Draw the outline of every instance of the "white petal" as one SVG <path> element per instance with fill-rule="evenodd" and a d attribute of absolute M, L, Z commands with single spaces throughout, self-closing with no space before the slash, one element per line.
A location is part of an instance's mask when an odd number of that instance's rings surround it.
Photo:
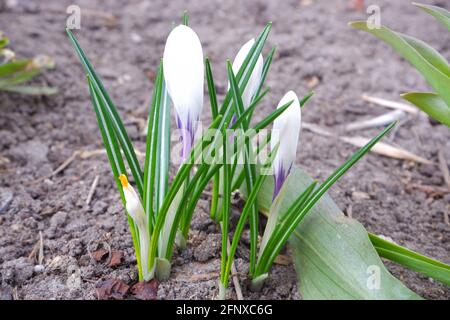
<path fill-rule="evenodd" d="M 292 91 L 288 91 L 278 104 L 277 108 L 279 108 L 290 101 L 293 101 L 291 105 L 274 121 L 271 142 L 272 151 L 279 142 L 278 150 L 273 163 L 274 172 L 278 172 L 281 168 L 286 174 L 294 162 L 296 157 L 296 153 L 301 125 L 301 109 L 297 95 Z"/>
<path fill-rule="evenodd" d="M 201 43 L 196 33 L 190 28 L 184 25 L 179 25 L 171 31 L 167 39 L 163 59 L 164 75 L 168 92 L 172 100 L 178 115 L 184 126 L 188 127 L 188 117 L 191 122 L 198 120 L 203 106 L 203 95 L 204 73 L 203 55 Z"/>
<path fill-rule="evenodd" d="M 145 225 L 146 217 L 145 212 L 142 205 L 139 197 L 133 187 L 129 184 L 127 179 L 125 175 L 120 175 L 119 178 L 121 182 L 123 189 L 124 196 L 126 204 L 127 211 L 137 225 L 141 226 Z"/>
<path fill-rule="evenodd" d="M 245 109 L 250 105 L 252 97 L 255 95 L 261 81 L 262 72 L 263 66 L 263 58 L 261 54 L 260 54 L 257 61 L 252 73 L 246 86 L 243 93 L 242 98 Z M 255 42 L 255 40 L 251 39 L 241 47 L 235 58 L 233 62 L 232 68 L 235 75 L 237 74 L 244 61 Z"/>

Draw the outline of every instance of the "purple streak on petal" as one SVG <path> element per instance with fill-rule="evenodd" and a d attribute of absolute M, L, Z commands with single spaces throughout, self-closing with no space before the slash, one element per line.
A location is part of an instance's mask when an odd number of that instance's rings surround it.
<path fill-rule="evenodd" d="M 229 124 L 229 128 L 231 128 L 231 127 L 236 121 L 236 115 L 233 115 Z"/>
<path fill-rule="evenodd" d="M 182 143 L 182 148 L 180 156 L 181 156 L 183 162 L 184 161 L 185 161 L 191 151 L 194 139 L 195 130 L 194 125 L 190 118 L 190 116 L 188 113 L 187 123 L 185 126 L 178 115 L 176 115 L 176 120 L 178 128 L 182 131 L 181 132 L 180 140 Z"/>
<path fill-rule="evenodd" d="M 279 193 L 287 177 L 290 173 L 292 166 L 293 165 L 291 165 L 286 172 L 282 166 L 281 165 L 279 169 L 274 175 L 274 188 L 272 200 L 272 203 Z"/>

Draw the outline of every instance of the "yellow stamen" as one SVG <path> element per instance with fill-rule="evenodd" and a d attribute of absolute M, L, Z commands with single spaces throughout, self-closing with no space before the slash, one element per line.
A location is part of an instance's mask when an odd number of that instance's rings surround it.
<path fill-rule="evenodd" d="M 123 187 L 123 188 L 127 188 L 129 184 L 128 181 L 127 177 L 123 174 L 122 173 L 119 177 L 119 179 Z"/>

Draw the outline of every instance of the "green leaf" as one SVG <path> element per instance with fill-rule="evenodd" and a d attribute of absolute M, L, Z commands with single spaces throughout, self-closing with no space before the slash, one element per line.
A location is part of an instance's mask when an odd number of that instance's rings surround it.
<path fill-rule="evenodd" d="M 182 21 L 185 26 L 188 26 L 189 24 L 189 15 L 188 11 L 185 10 L 183 13 Z"/>
<path fill-rule="evenodd" d="M 30 65 L 31 61 L 32 60 L 15 60 L 2 65 L 0 65 L 0 77 L 2 78 L 11 77 L 14 73 L 19 72 L 24 70 Z"/>
<path fill-rule="evenodd" d="M 161 105 L 161 109 L 159 123 L 159 127 L 156 169 L 156 208 L 160 208 L 168 188 L 169 167 L 170 161 L 170 107 L 169 98 L 164 79 L 163 78 L 162 88 Z"/>
<path fill-rule="evenodd" d="M 368 29 L 366 21 L 357 21 L 355 22 L 351 22 L 349 25 L 355 28 L 368 32 L 382 40 L 388 44 L 400 54 L 404 58 L 410 62 L 424 77 L 426 80 L 436 91 L 443 99 L 447 105 L 450 105 L 450 90 L 447 89 L 450 87 L 450 78 L 443 72 L 438 69 L 433 63 L 437 63 L 435 59 L 432 63 L 413 46 L 399 34 L 383 26 L 379 28 L 372 29 Z M 435 56 L 434 52 L 428 51 L 427 56 Z"/>
<path fill-rule="evenodd" d="M 254 203 L 249 217 L 250 225 L 250 275 L 255 271 L 257 253 L 258 233 L 258 223 L 259 225 L 257 207 Z M 256 178 L 255 165 L 250 162 L 254 159 L 252 155 L 253 153 L 252 147 L 248 138 L 245 138 L 244 159 L 244 167 L 246 186 L 249 191 L 255 183 Z M 235 106 L 235 113 L 237 117 L 241 117 L 245 110 L 242 100 L 241 93 L 239 90 L 238 84 L 233 71 L 230 61 L 228 61 L 227 64 L 228 78 L 230 85 L 230 91 L 232 92 L 233 102 L 233 106 Z M 245 118 L 241 124 L 241 128 L 245 133 L 248 128 L 248 122 Z"/>
<path fill-rule="evenodd" d="M 115 131 L 128 163 L 136 184 L 139 193 L 143 198 L 143 174 L 133 146 L 124 126 L 123 122 L 115 106 L 100 79 L 97 75 L 90 62 L 71 31 L 66 27 L 66 31 L 79 57 L 84 69 L 90 77 L 93 84 L 98 90 L 97 90 L 101 96 L 101 98 L 104 102 L 110 116 Z"/>
<path fill-rule="evenodd" d="M 330 197 L 325 194 L 297 228 L 290 238 L 289 242 L 294 258 L 299 285 L 298 286 L 300 295 L 305 299 L 419 299 L 420 297 L 410 290 L 388 272 L 369 240 L 367 233 L 360 223 L 344 215 Z M 294 201 L 300 192 L 308 187 L 313 180 L 302 170 L 294 167 L 287 181 L 287 191 L 281 206 L 287 209 Z M 273 179 L 266 179 L 258 198 L 259 209 L 267 216 L 272 201 Z M 380 286 L 378 290 L 367 286 L 372 270 L 380 270 Z"/>
<path fill-rule="evenodd" d="M 6 37 L 0 32 L 0 48 L 2 48 L 8 45 L 9 43 L 9 39 Z"/>
<path fill-rule="evenodd" d="M 383 137 L 392 129 L 395 124 L 395 122 L 389 125 L 381 132 L 356 152 L 342 165 L 330 175 L 308 199 L 305 204 L 291 209 L 298 214 L 292 216 L 292 220 L 288 218 L 286 222 L 276 229 L 260 258 L 261 262 L 258 266 L 256 275 L 261 275 L 264 273 L 268 272 L 274 260 L 297 226 L 332 185 L 355 164 Z M 290 215 L 289 211 L 287 214 Z"/>
<path fill-rule="evenodd" d="M 432 15 L 433 16 L 440 22 L 449 30 L 450 30 L 450 12 L 440 7 L 435 6 L 416 3 L 413 2 L 413 6 L 414 5 L 418 7 L 424 11 Z"/>
<path fill-rule="evenodd" d="M 123 192 L 122 186 L 119 180 L 119 174 L 126 174 L 125 164 L 124 164 L 118 141 L 113 128 L 106 112 L 105 111 L 104 101 L 101 99 L 101 95 L 93 84 L 89 75 L 87 78 L 91 97 L 94 110 L 96 114 L 98 124 L 110 164 L 114 177 L 117 186 L 124 206 L 126 209 L 126 203 Z M 143 280 L 138 235 L 138 229 L 130 215 L 127 213 L 127 218 L 131 234 L 136 256 L 139 279 Z"/>
<path fill-rule="evenodd" d="M 218 109 L 217 96 L 214 81 L 210 62 L 208 58 L 206 58 L 205 61 L 206 78 L 207 78 L 208 91 L 210 99 L 210 104 L 212 116 L 213 119 L 217 117 L 218 113 Z"/>
<path fill-rule="evenodd" d="M 429 115 L 429 116 L 450 127 L 450 108 L 440 96 L 434 93 L 420 92 L 412 92 L 410 93 L 402 94 L 401 97 L 411 103 L 415 105 L 420 109 Z"/>
<path fill-rule="evenodd" d="M 11 77 L 3 79 L 0 80 L 0 87 L 5 87 L 18 85 L 23 83 L 29 80 L 34 77 L 40 73 L 40 69 L 31 69 L 29 70 L 22 71 L 20 72 L 14 73 Z"/>
<path fill-rule="evenodd" d="M 420 53 L 423 57 L 426 60 L 436 68 L 443 73 L 448 76 L 450 76 L 450 66 L 446 59 L 436 50 L 423 41 L 418 39 L 401 33 L 396 33 L 400 36 L 410 45 Z"/>
<path fill-rule="evenodd" d="M 0 87 L 0 90 L 19 93 L 21 94 L 36 95 L 52 95 L 57 93 L 59 89 L 52 87 L 45 87 L 47 86 L 40 87 L 28 86 L 18 85 L 16 86 L 8 86 Z"/>
<path fill-rule="evenodd" d="M 450 286 L 450 265 L 441 262 L 430 258 L 393 243 L 383 239 L 373 234 L 369 233 L 369 238 L 380 256 L 405 266 L 413 270 L 424 274 L 438 281 Z"/>

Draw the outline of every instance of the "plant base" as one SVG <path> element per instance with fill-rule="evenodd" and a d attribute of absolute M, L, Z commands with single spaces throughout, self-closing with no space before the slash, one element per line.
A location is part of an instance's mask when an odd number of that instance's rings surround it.
<path fill-rule="evenodd" d="M 156 258 L 155 274 L 156 278 L 160 281 L 165 281 L 169 279 L 171 270 L 171 264 L 167 259 L 163 258 Z"/>
<path fill-rule="evenodd" d="M 187 242 L 186 238 L 185 238 L 180 230 L 178 230 L 176 235 L 175 242 L 176 245 L 179 249 L 184 250 L 186 247 Z"/>
<path fill-rule="evenodd" d="M 268 275 L 268 273 L 265 273 L 253 279 L 252 280 L 250 286 L 250 290 L 256 292 L 260 291 L 262 288 L 266 279 L 267 279 Z"/>
<path fill-rule="evenodd" d="M 216 300 L 224 300 L 226 299 L 226 295 L 227 289 L 224 284 L 220 281 L 219 282 L 219 292 L 217 298 L 216 296 Z"/>

